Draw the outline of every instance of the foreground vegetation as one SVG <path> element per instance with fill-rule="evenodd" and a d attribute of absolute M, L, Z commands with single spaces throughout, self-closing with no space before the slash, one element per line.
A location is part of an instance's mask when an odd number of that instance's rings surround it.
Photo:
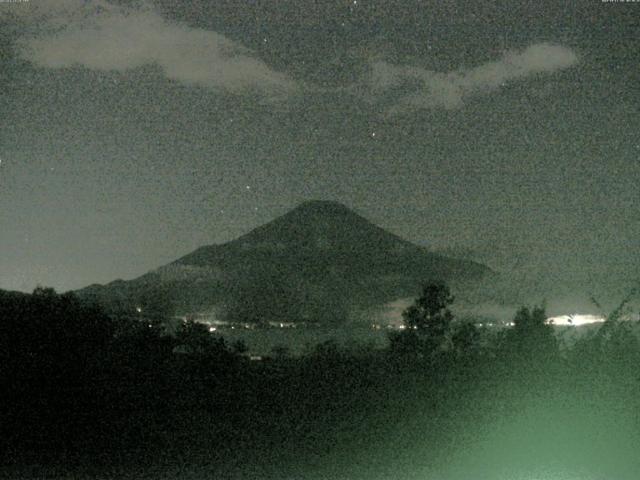
<path fill-rule="evenodd" d="M 541 308 L 519 310 L 512 328 L 497 332 L 478 330 L 474 325 L 457 323 L 447 308 L 453 299 L 443 285 L 429 285 L 404 316 L 407 329 L 391 337 L 389 349 L 347 348 L 325 341 L 304 357 L 289 357 L 284 349 L 268 361 L 252 362 L 240 344 L 230 345 L 197 323 L 184 323 L 175 335 L 166 335 L 160 318 L 110 316 L 69 294 L 59 295 L 49 289 L 38 289 L 31 295 L 4 295 L 0 297 L 0 454 L 9 477 L 36 478 L 108 478 L 343 478 L 398 479 L 409 478 L 504 479 L 545 472 L 581 472 L 581 478 L 637 478 L 640 437 L 640 345 L 629 323 L 619 321 L 617 312 L 595 332 L 562 350 Z"/>

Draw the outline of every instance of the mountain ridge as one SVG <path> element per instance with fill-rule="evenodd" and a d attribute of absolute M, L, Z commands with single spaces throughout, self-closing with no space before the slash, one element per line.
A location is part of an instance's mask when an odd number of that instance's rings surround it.
<path fill-rule="evenodd" d="M 385 230 L 338 202 L 314 200 L 305 202 L 284 214 L 227 243 L 202 246 L 170 263 L 130 281 L 116 281 L 103 286 L 92 285 L 78 292 L 85 297 L 92 297 L 101 303 L 115 303 L 126 309 L 138 305 L 166 304 L 164 309 L 182 313 L 214 309 L 220 317 L 260 322 L 276 319 L 341 322 L 355 309 L 361 309 L 417 293 L 421 283 L 433 280 L 452 282 L 475 281 L 492 271 L 479 263 L 448 258 L 411 243 Z"/>

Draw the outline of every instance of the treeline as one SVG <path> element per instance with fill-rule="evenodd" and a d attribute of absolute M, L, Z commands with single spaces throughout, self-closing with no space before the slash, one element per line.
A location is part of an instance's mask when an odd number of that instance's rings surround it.
<path fill-rule="evenodd" d="M 0 295 L 0 453 L 8 470 L 32 467 L 35 479 L 44 468 L 51 477 L 73 470 L 90 473 L 113 471 L 121 477 L 161 469 L 172 471 L 173 478 L 188 478 L 189 472 L 203 470 L 220 478 L 285 478 L 410 478 L 416 472 L 441 471 L 455 465 L 473 477 L 483 470 L 496 474 L 497 465 L 534 467 L 542 462 L 580 462 L 621 478 L 637 466 L 627 450 L 640 447 L 640 346 L 631 325 L 614 315 L 598 329 L 563 349 L 542 308 L 523 308 L 515 315 L 513 328 L 495 331 L 456 321 L 448 308 L 453 299 L 445 285 L 427 285 L 418 300 L 404 312 L 405 330 L 391 336 L 388 348 L 378 350 L 362 345 L 347 348 L 329 340 L 302 357 L 290 357 L 283 348 L 267 361 L 251 362 L 242 343 L 231 345 L 199 323 L 185 322 L 169 336 L 161 319 L 139 314 L 112 316 L 70 294 L 59 295 L 50 289 L 37 288 L 31 295 Z M 501 457 L 502 447 L 518 453 Z M 608 460 L 595 460 L 605 451 Z"/>

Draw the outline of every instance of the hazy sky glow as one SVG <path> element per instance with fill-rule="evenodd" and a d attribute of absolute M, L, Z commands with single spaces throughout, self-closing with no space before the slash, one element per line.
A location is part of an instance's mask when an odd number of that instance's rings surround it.
<path fill-rule="evenodd" d="M 640 232 L 640 163 L 638 71 L 640 44 L 637 26 L 639 4 L 598 2 L 450 2 L 409 0 L 296 2 L 250 1 L 127 1 L 35 0 L 0 5 L 0 289 L 31 290 L 38 282 L 62 290 L 137 276 L 203 245 L 227 241 L 311 198 L 338 200 L 407 240 L 439 247 L 469 247 L 492 264 L 554 282 L 569 278 L 590 285 L 608 281 L 623 286 L 637 275 Z"/>

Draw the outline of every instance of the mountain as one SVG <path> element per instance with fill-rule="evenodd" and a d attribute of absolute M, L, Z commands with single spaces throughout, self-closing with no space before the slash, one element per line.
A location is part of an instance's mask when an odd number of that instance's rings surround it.
<path fill-rule="evenodd" d="M 308 201 L 282 216 L 228 243 L 202 247 L 179 259 L 131 281 L 118 280 L 103 286 L 93 285 L 77 292 L 81 296 L 93 299 L 110 307 L 128 310 L 136 307 L 161 313 L 172 311 L 182 314 L 214 310 L 221 319 L 252 322 L 275 321 L 310 321 L 336 324 L 343 322 L 355 313 L 399 298 L 416 295 L 424 281 L 441 280 L 451 284 L 474 283 L 492 271 L 478 263 L 450 258 L 430 252 L 380 228 L 340 203 L 325 201 Z"/>

